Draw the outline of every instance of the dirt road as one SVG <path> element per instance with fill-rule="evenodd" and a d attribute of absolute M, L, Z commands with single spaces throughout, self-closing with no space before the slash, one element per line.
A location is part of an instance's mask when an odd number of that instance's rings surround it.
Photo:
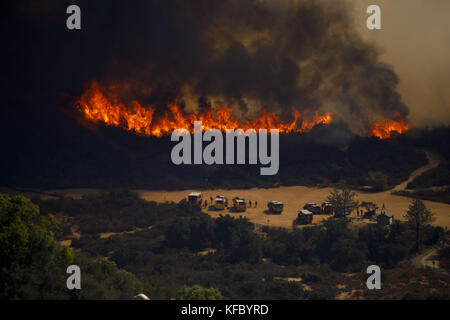
<path fill-rule="evenodd" d="M 430 249 L 423 253 L 413 259 L 412 258 L 413 265 L 417 268 L 426 268 L 439 269 L 439 261 L 437 257 L 438 255 L 437 249 Z"/>
<path fill-rule="evenodd" d="M 139 231 L 147 230 L 151 230 L 152 228 L 152 226 L 148 226 L 150 227 L 144 228 L 135 227 L 133 230 L 120 232 L 110 232 L 100 233 L 98 234 L 100 239 L 103 239 L 108 238 L 113 236 L 129 234 L 133 234 Z"/>
<path fill-rule="evenodd" d="M 409 178 L 405 181 L 395 187 L 392 191 L 401 191 L 405 189 L 406 189 L 407 185 L 412 181 L 418 176 L 419 176 L 426 171 L 436 167 L 440 164 L 441 159 L 435 154 L 427 150 L 423 150 L 426 154 L 428 161 L 426 165 L 419 168 L 412 172 Z"/>

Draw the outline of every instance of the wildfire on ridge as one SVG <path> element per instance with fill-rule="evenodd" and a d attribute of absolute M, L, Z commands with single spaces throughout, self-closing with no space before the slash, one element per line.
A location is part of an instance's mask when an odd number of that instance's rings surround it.
<path fill-rule="evenodd" d="M 128 105 L 121 103 L 116 95 L 112 94 L 105 96 L 97 82 L 92 82 L 88 89 L 77 102 L 82 113 L 86 119 L 95 122 L 102 122 L 107 125 L 120 127 L 126 130 L 135 132 L 141 135 L 162 137 L 170 134 L 176 129 L 183 129 L 193 132 L 193 123 L 197 120 L 202 121 L 202 130 L 215 129 L 223 130 L 240 128 L 244 130 L 252 128 L 256 130 L 261 129 L 279 129 L 280 133 L 308 132 L 315 126 L 319 124 L 329 124 L 334 120 L 331 112 L 320 115 L 316 112 L 292 110 L 293 121 L 283 123 L 278 116 L 263 109 L 259 117 L 249 120 L 241 121 L 232 114 L 232 109 L 222 106 L 215 109 L 209 109 L 199 114 L 184 114 L 176 103 L 169 103 L 167 111 L 160 115 L 155 114 L 155 109 L 150 107 L 143 107 L 138 101 L 134 100 Z M 371 135 L 383 139 L 388 139 L 396 133 L 400 134 L 409 129 L 405 118 L 398 114 L 395 120 L 384 120 L 372 124 L 370 131 Z"/>
<path fill-rule="evenodd" d="M 403 117 L 399 113 L 397 116 L 399 120 L 398 121 L 394 120 L 383 120 L 377 123 L 372 124 L 371 128 L 371 132 L 372 136 L 378 137 L 380 139 L 387 139 L 391 137 L 394 133 L 401 134 L 409 129 L 408 125 Z"/>
<path fill-rule="evenodd" d="M 77 102 L 81 111 L 88 120 L 105 123 L 106 125 L 117 126 L 129 131 L 133 131 L 142 135 L 159 137 L 170 134 L 176 129 L 183 129 L 193 132 L 193 123 L 197 120 L 202 121 L 202 130 L 215 129 L 223 130 L 240 128 L 244 130 L 251 129 L 279 129 L 280 133 L 303 132 L 308 132 L 315 126 L 319 124 L 329 124 L 333 120 L 332 113 L 328 112 L 323 115 L 314 112 L 293 110 L 293 120 L 287 123 L 283 122 L 274 114 L 262 109 L 261 115 L 256 118 L 242 122 L 232 115 L 232 108 L 222 107 L 208 110 L 199 114 L 184 114 L 176 104 L 168 103 L 168 111 L 161 115 L 155 115 L 155 109 L 143 107 L 138 101 L 133 101 L 128 106 L 118 101 L 117 97 L 107 98 L 102 92 L 97 82 L 92 82 L 90 87 Z"/>

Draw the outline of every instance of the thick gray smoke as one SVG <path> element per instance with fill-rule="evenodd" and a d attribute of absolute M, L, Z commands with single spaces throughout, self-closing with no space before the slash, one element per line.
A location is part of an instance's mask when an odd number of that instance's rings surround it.
<path fill-rule="evenodd" d="M 127 83 L 143 103 L 164 107 L 168 101 L 176 101 L 190 109 L 197 109 L 202 106 L 223 104 L 232 107 L 238 115 L 250 116 L 263 107 L 284 117 L 290 116 L 292 108 L 317 110 L 323 112 L 332 111 L 347 122 L 355 132 L 366 132 L 370 123 L 381 118 L 395 118 L 397 114 L 407 115 L 408 111 L 396 89 L 398 79 L 390 67 L 379 62 L 377 51 L 373 46 L 361 40 L 354 29 L 348 8 L 338 1 L 299 0 L 295 1 L 219 0 L 109 1 L 78 1 L 83 13 L 82 31 L 77 35 L 67 34 L 68 43 L 52 43 L 63 61 L 68 61 L 66 68 L 70 74 L 65 81 L 59 78 L 55 85 L 63 85 L 65 89 L 81 87 L 93 79 L 103 83 Z M 48 28 L 44 18 L 36 21 Z M 54 4 L 47 11 L 54 12 Z"/>

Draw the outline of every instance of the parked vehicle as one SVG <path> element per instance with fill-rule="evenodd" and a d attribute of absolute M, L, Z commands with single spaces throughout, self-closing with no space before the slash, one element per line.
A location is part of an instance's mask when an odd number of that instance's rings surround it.
<path fill-rule="evenodd" d="M 294 220 L 293 225 L 300 225 L 311 224 L 313 220 L 313 213 L 310 211 L 306 209 L 302 209 L 304 210 L 300 210 L 296 219 Z"/>
<path fill-rule="evenodd" d="M 224 210 L 224 208 L 228 206 L 227 199 L 225 196 L 217 195 L 215 199 L 214 209 L 215 208 L 217 210 Z"/>
<path fill-rule="evenodd" d="M 329 202 L 327 201 L 322 203 L 322 213 L 325 214 L 333 214 L 334 210 L 333 205 Z"/>
<path fill-rule="evenodd" d="M 273 200 L 268 202 L 268 208 L 269 212 L 276 214 L 281 214 L 283 209 L 283 203 L 279 201 L 275 200 Z"/>
<path fill-rule="evenodd" d="M 202 193 L 198 192 L 191 192 L 188 196 L 188 203 L 194 205 L 202 205 Z"/>
<path fill-rule="evenodd" d="M 236 212 L 237 211 L 245 211 L 246 209 L 246 202 L 245 198 L 238 197 L 234 197 L 236 198 L 233 198 L 233 206 Z"/>
<path fill-rule="evenodd" d="M 307 210 L 314 214 L 321 214 L 322 212 L 322 208 L 314 202 L 308 202 L 308 203 L 304 205 L 303 209 Z"/>

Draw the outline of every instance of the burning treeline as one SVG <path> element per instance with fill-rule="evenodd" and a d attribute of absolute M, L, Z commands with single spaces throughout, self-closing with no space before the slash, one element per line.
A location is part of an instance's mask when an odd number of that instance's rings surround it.
<path fill-rule="evenodd" d="M 177 129 L 183 129 L 193 132 L 193 122 L 199 120 L 203 122 L 202 130 L 215 129 L 223 130 L 240 128 L 246 130 L 251 128 L 256 130 L 261 129 L 277 129 L 282 133 L 308 132 L 315 126 L 319 124 L 326 125 L 333 121 L 333 116 L 331 112 L 319 115 L 317 111 L 313 112 L 306 110 L 300 111 L 292 108 L 292 120 L 288 122 L 282 122 L 277 115 L 262 109 L 260 116 L 249 120 L 241 121 L 232 114 L 232 108 L 221 106 L 215 109 L 210 108 L 198 114 L 184 114 L 179 106 L 174 103 L 169 103 L 166 111 L 162 114 L 156 114 L 154 108 L 142 106 L 137 100 L 133 100 L 129 105 L 120 102 L 114 93 L 109 99 L 101 90 L 98 82 L 92 82 L 89 88 L 77 102 L 80 110 L 89 121 L 102 122 L 107 125 L 116 126 L 143 135 L 159 137 L 170 134 Z M 399 121 L 393 120 L 384 120 L 371 126 L 370 131 L 372 135 L 382 139 L 390 138 L 393 132 L 402 133 L 408 129 L 405 119 L 398 115 Z"/>
<path fill-rule="evenodd" d="M 370 130 L 372 135 L 381 139 L 386 139 L 392 137 L 393 133 L 399 134 L 403 133 L 409 129 L 406 119 L 404 119 L 399 113 L 398 117 L 398 121 L 394 120 L 382 120 L 381 122 L 375 123 L 371 126 L 371 130 Z"/>
<path fill-rule="evenodd" d="M 184 114 L 179 106 L 174 103 L 169 103 L 166 111 L 162 114 L 156 114 L 154 108 L 142 106 L 138 101 L 134 100 L 128 105 L 119 102 L 116 97 L 109 99 L 102 92 L 97 82 L 92 82 L 90 87 L 77 102 L 81 111 L 87 119 L 97 122 L 98 121 L 143 135 L 159 137 L 170 134 L 177 129 L 183 129 L 193 132 L 193 125 L 196 120 L 202 121 L 202 130 L 215 129 L 223 130 L 240 128 L 244 130 L 250 129 L 279 129 L 280 133 L 303 132 L 309 132 L 316 124 L 328 124 L 333 120 L 331 112 L 320 115 L 316 112 L 292 110 L 293 121 L 283 123 L 278 116 L 263 109 L 260 116 L 246 121 L 241 121 L 232 114 L 232 108 L 221 106 L 215 109 L 210 108 L 198 114 Z"/>

